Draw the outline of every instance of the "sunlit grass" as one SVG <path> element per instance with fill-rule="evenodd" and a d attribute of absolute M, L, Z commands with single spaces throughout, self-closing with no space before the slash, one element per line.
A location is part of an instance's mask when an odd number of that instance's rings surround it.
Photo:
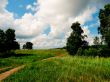
<path fill-rule="evenodd" d="M 17 50 L 15 51 L 16 55 L 14 56 L 13 56 L 6 58 L 0 58 L 0 68 L 5 67 L 12 66 L 16 66 L 24 64 L 28 64 L 34 62 L 47 58 L 56 56 L 65 51 L 66 50 L 60 50 L 57 49 L 53 50 Z"/>
<path fill-rule="evenodd" d="M 10 77 L 3 81 L 6 82 L 13 82 L 11 81 L 16 82 L 109 82 L 110 80 L 110 58 L 101 58 L 95 57 L 97 58 L 91 57 L 82 57 L 74 56 L 76 57 L 70 56 L 65 56 L 60 58 L 56 58 L 49 60 L 33 62 L 25 67 L 24 69 L 16 73 Z"/>
<path fill-rule="evenodd" d="M 75 56 L 69 56 L 66 50 L 55 49 L 51 50 L 18 50 L 14 52 L 19 55 L 21 56 L 14 56 L 7 58 L 0 58 L 0 67 L 14 66 L 17 67 L 18 65 L 22 65 L 25 64 L 26 66 L 25 68 L 17 72 L 6 79 L 5 78 L 4 82 L 110 82 L 110 58 L 91 57 Z M 56 56 L 63 54 L 64 56 L 65 57 L 54 58 L 47 60 L 42 61 L 40 60 Z M 20 55 L 21 54 L 23 55 Z"/>

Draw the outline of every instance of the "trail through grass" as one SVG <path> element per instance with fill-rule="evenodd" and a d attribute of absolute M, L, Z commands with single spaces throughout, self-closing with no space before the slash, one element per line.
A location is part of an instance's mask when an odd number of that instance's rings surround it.
<path fill-rule="evenodd" d="M 97 58 L 92 57 L 88 57 L 70 56 L 66 54 L 68 53 L 64 50 L 52 50 L 42 51 L 43 50 L 36 52 L 37 51 L 33 51 L 33 53 L 38 53 L 43 55 L 44 53 L 46 56 L 47 51 L 49 56 L 49 54 L 55 54 L 50 57 L 56 56 L 54 55 L 57 54 L 62 54 L 66 56 L 60 57 L 44 60 L 45 61 L 39 61 L 38 62 L 39 58 L 37 60 L 33 57 L 29 56 L 29 58 L 27 56 L 25 57 L 29 59 L 27 59 L 23 58 L 20 60 L 24 59 L 26 61 L 22 62 L 26 64 L 26 67 L 20 71 L 18 72 L 17 72 L 3 81 L 4 82 L 110 82 L 110 58 L 103 58 L 95 57 Z M 42 58 L 40 60 L 43 58 L 46 58 L 44 57 L 40 57 Z M 26 52 L 21 52 L 24 53 L 28 53 Z M 46 57 L 47 58 L 48 58 L 47 56 Z M 37 56 L 36 57 L 37 59 Z M 33 60 L 34 59 L 34 62 Z"/>

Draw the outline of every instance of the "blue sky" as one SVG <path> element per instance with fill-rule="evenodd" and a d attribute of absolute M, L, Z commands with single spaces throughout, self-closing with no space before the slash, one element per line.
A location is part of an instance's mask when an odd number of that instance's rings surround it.
<path fill-rule="evenodd" d="M 7 0 L 9 1 L 7 7 L 5 8 L 9 11 L 14 13 L 15 15 L 15 17 L 20 18 L 21 17 L 26 13 L 32 12 L 31 13 L 33 12 L 29 10 L 26 10 L 26 6 L 29 5 L 33 5 L 34 2 L 36 2 L 36 0 Z M 17 15 L 17 16 L 16 17 L 16 15 Z"/>
<path fill-rule="evenodd" d="M 82 27 L 84 30 L 85 34 L 89 35 L 88 36 L 88 38 L 86 40 L 91 44 L 93 44 L 93 38 L 96 36 L 98 36 L 98 32 L 97 29 L 99 26 L 99 21 L 98 17 L 99 9 L 104 7 L 105 4 L 110 3 L 110 0 L 70 0 L 72 1 L 64 0 L 0 0 L 0 19 L 2 19 L 0 22 L 0 28 L 5 30 L 10 27 L 16 30 L 16 38 L 18 42 L 22 45 L 28 41 L 32 42 L 34 44 L 34 48 L 50 48 L 61 47 L 65 46 L 66 42 L 66 40 L 69 36 L 71 31 L 71 24 L 77 21 L 79 21 L 80 22 Z"/>
<path fill-rule="evenodd" d="M 14 13 L 14 17 L 16 18 L 20 18 L 26 13 L 32 13 L 32 14 L 34 13 L 30 10 L 26 10 L 27 5 L 34 5 L 32 4 L 36 2 L 36 0 L 9 0 L 8 5 L 7 4 L 6 9 L 10 12 Z M 98 20 L 98 12 L 97 12 L 94 14 L 93 15 L 94 20 L 86 22 L 84 25 L 84 26 L 88 26 L 92 25 L 92 24 L 97 22 Z M 97 30 L 98 24 L 97 26 L 90 28 L 88 29 L 90 29 L 92 34 L 97 35 Z M 44 29 L 44 34 L 48 34 L 49 33 L 51 29 L 49 25 L 48 26 L 48 27 L 45 31 Z"/>

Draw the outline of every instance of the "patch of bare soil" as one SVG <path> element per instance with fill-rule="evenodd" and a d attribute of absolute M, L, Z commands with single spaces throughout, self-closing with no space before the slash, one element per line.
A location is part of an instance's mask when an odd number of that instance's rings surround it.
<path fill-rule="evenodd" d="M 5 73 L 0 74 L 0 82 L 5 79 L 9 76 L 21 69 L 25 67 L 25 65 L 24 65 L 17 67 L 8 71 L 4 72 Z"/>

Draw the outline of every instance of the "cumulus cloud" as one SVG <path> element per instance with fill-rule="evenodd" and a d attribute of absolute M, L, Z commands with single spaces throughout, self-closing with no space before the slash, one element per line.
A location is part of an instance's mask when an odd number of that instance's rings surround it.
<path fill-rule="evenodd" d="M 0 23 L 0 28 L 4 29 L 5 30 L 10 27 L 13 27 L 13 23 L 14 19 L 13 17 L 13 13 L 7 11 L 5 8 L 8 3 L 8 1 L 6 0 L 0 0 L 0 20 L 1 18 Z"/>
<path fill-rule="evenodd" d="M 49 48 L 60 47 L 65 46 L 66 40 L 66 38 L 70 35 L 71 31 L 71 29 L 70 27 L 72 23 L 78 21 L 83 25 L 88 21 L 94 20 L 92 15 L 97 12 L 97 8 L 100 7 L 106 3 L 104 0 L 94 0 L 96 1 L 90 0 L 69 0 L 71 1 L 65 0 L 39 0 L 35 1 L 38 3 L 34 3 L 31 5 L 27 5 L 26 9 L 34 11 L 34 14 L 29 13 L 25 13 L 20 19 L 14 19 L 13 14 L 13 13 L 8 12 L 5 8 L 8 3 L 8 1 L 6 0 L 1 0 L 0 3 L 0 18 L 4 20 L 0 21 L 0 25 L 5 27 L 9 26 L 14 27 L 15 31 L 16 29 L 17 40 L 22 44 L 26 42 L 27 41 L 32 41 L 34 44 L 34 48 Z M 90 31 L 88 27 L 89 26 L 84 26 L 83 29 L 85 34 L 90 35 Z M 47 27 L 50 26 L 50 31 L 48 34 L 44 33 L 45 29 L 49 28 Z M 88 41 L 91 41 L 91 39 L 92 38 L 88 38 Z M 89 42 L 91 43 L 93 42 Z M 3 13 L 5 14 L 2 14 Z M 6 22 L 7 21 L 9 22 Z"/>

